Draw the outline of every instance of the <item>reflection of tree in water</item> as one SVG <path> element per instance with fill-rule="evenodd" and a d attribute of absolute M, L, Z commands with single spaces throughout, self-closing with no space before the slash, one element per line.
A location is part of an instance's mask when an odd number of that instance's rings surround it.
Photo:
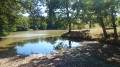
<path fill-rule="evenodd" d="M 71 48 L 71 40 L 69 40 L 69 48 Z"/>
<path fill-rule="evenodd" d="M 54 46 L 55 51 L 56 50 L 60 50 L 64 48 L 71 48 L 71 41 L 70 39 L 68 45 L 70 46 L 67 46 L 67 44 L 64 44 L 64 41 L 59 43 L 58 45 Z"/>
<path fill-rule="evenodd" d="M 45 41 L 54 45 L 59 38 L 60 37 L 47 37 L 49 38 L 44 38 L 44 42 Z"/>
<path fill-rule="evenodd" d="M 50 37 L 46 38 L 39 38 L 28 40 L 22 41 L 20 42 L 16 42 L 9 45 L 12 46 L 23 46 L 27 43 L 33 43 L 31 44 L 38 43 L 40 41 L 41 42 L 45 42 L 43 41 L 50 43 L 54 45 L 55 44 L 57 40 L 64 40 L 62 38 L 58 37 Z"/>
<path fill-rule="evenodd" d="M 63 48 L 71 48 L 71 41 L 70 39 L 68 45 L 70 46 L 67 46 L 67 44 L 64 44 L 64 41 L 68 39 L 64 39 L 60 37 L 49 37 L 47 38 L 43 38 L 39 40 L 44 41 L 45 41 L 52 44 L 53 46 L 54 44 L 54 49 L 57 50 L 61 50 Z M 62 42 L 61 42 L 57 45 L 55 47 L 54 43 L 55 44 L 57 40 L 62 40 Z"/>
<path fill-rule="evenodd" d="M 39 41 L 38 37 L 37 39 L 28 40 L 28 42 L 34 44 L 34 43 L 38 43 Z"/>
<path fill-rule="evenodd" d="M 28 43 L 32 43 L 33 44 L 39 42 L 39 41 L 38 37 L 37 39 L 26 40 L 21 42 L 16 42 L 9 45 L 13 46 L 23 46 Z"/>
<path fill-rule="evenodd" d="M 47 42 L 52 44 L 53 46 L 54 44 L 54 49 L 57 50 L 59 50 L 63 48 L 71 48 L 71 41 L 70 39 L 67 45 L 66 43 L 65 45 L 64 41 L 66 41 L 66 39 L 62 39 L 61 37 L 49 37 L 47 38 L 40 38 L 28 40 L 23 41 L 19 42 L 17 42 L 7 45 L 10 47 L 4 47 L 6 48 L 0 47 L 0 49 L 3 51 L 0 51 L 0 56 L 3 55 L 1 56 L 6 55 L 4 56 L 8 55 L 8 56 L 17 54 L 17 49 L 14 47 L 18 46 L 22 46 L 21 47 L 28 43 L 32 43 L 34 46 L 34 43 L 43 42 Z M 59 43 L 59 44 L 55 46 L 55 45 L 58 40 L 63 41 Z M 42 46 L 42 45 L 41 44 L 41 46 Z M 68 40 L 67 40 L 67 41 L 68 41 Z"/>
<path fill-rule="evenodd" d="M 60 50 L 65 47 L 64 46 L 63 42 L 60 42 L 58 45 L 54 46 L 54 49 L 56 50 Z"/>

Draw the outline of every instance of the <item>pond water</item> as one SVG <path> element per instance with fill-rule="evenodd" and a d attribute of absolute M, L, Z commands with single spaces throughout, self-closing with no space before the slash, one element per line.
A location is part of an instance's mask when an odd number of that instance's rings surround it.
<path fill-rule="evenodd" d="M 68 49 L 74 47 L 80 46 L 82 45 L 78 42 L 73 41 L 65 39 L 58 37 L 49 37 L 45 38 L 39 38 L 28 40 L 27 40 L 20 42 L 16 42 L 8 45 L 13 46 L 15 47 L 13 49 L 15 50 L 14 54 L 15 53 L 22 55 L 38 54 L 49 54 L 54 52 L 55 49 L 57 51 L 63 49 Z"/>
<path fill-rule="evenodd" d="M 115 58 L 120 52 L 119 52 L 115 51 L 117 50 L 119 51 L 119 50 L 115 48 L 117 47 L 110 47 L 104 48 L 103 49 L 104 45 L 95 43 L 93 41 L 89 44 L 85 45 L 81 44 L 82 42 L 70 40 L 59 37 L 64 31 L 59 31 L 61 30 L 55 31 L 57 30 L 50 31 L 52 30 L 48 31 L 44 30 L 46 31 L 32 31 L 18 32 L 14 32 L 9 35 L 6 37 L 2 39 L 0 39 L 1 40 L 0 43 L 0 58 L 4 58 L 13 56 L 18 55 L 23 55 L 40 54 L 49 54 L 54 52 L 55 51 L 60 51 L 62 49 L 70 49 L 74 47 L 81 46 L 80 51 L 81 49 L 81 52 L 77 54 L 81 54 L 77 59 L 81 60 L 79 62 L 83 61 L 83 63 L 88 64 L 88 65 L 93 64 L 93 66 L 90 67 L 95 67 L 94 64 L 92 63 L 94 63 L 99 67 L 117 67 L 116 64 L 112 63 L 114 64 L 109 63 L 106 59 L 111 57 L 112 56 L 116 55 Z M 87 41 L 83 41 L 86 43 L 87 43 Z M 102 58 L 107 58 L 105 59 L 100 59 Z M 76 62 L 74 63 L 72 64 L 74 64 L 78 63 Z M 90 66 L 85 66 L 88 67 Z M 103 66 L 100 66 L 101 65 Z"/>

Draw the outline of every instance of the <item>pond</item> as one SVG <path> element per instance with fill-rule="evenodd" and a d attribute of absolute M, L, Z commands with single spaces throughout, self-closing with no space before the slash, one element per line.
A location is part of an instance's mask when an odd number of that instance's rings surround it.
<path fill-rule="evenodd" d="M 24 55 L 37 54 L 49 54 L 54 52 L 54 50 L 58 51 L 58 50 L 71 48 L 74 47 L 76 47 L 82 45 L 78 42 L 73 41 L 65 39 L 58 37 L 49 37 L 45 38 L 39 38 L 28 40 L 27 40 L 20 42 L 16 42 L 8 45 L 13 46 L 14 46 L 14 50 L 16 50 L 16 53 L 22 55 L 20 54 Z"/>
<path fill-rule="evenodd" d="M 23 55 L 38 54 L 49 54 L 54 52 L 55 51 L 60 51 L 62 49 L 66 49 L 82 45 L 78 42 L 73 41 L 66 39 L 60 38 L 60 35 L 66 31 L 64 30 L 42 30 L 40 31 L 29 31 L 15 32 L 11 32 L 10 35 L 9 35 L 5 37 L 0 42 L 0 56 L 9 55 L 9 56 L 12 55 Z"/>

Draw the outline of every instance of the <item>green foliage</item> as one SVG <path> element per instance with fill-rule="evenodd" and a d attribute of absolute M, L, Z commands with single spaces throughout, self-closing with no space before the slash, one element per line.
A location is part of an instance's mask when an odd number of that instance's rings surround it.
<path fill-rule="evenodd" d="M 71 21 L 73 26 L 72 25 L 72 29 L 84 29 L 85 28 L 85 24 L 87 24 L 80 19 L 75 19 Z"/>
<path fill-rule="evenodd" d="M 4 0 L 6 1 L 2 0 L 0 2 L 0 35 L 4 35 L 8 34 L 8 32 L 16 30 L 15 29 L 15 22 L 16 18 L 17 18 L 15 13 L 16 13 L 17 10 L 19 10 L 19 5 L 17 4 L 17 0 Z M 16 5 L 16 6 L 15 7 L 15 5 Z"/>
<path fill-rule="evenodd" d="M 41 24 L 42 28 L 40 29 L 45 29 L 43 30 L 47 29 L 47 23 L 44 22 Z"/>
<path fill-rule="evenodd" d="M 68 30 L 75 29 L 79 29 L 84 28 L 86 24 L 89 24 L 89 28 L 94 27 L 94 23 L 99 22 L 102 27 L 102 28 L 106 26 L 107 27 L 115 27 L 115 21 L 117 25 L 120 26 L 119 17 L 115 16 L 120 13 L 120 1 L 118 0 L 22 0 L 24 1 L 20 0 L 0 0 L 0 35 L 5 35 L 9 32 L 19 30 L 28 30 L 29 28 L 32 29 L 36 30 L 39 29 L 70 29 Z M 40 7 L 46 7 L 46 10 L 47 16 L 43 16 L 42 8 Z M 19 15 L 23 13 L 29 13 L 29 17 L 24 17 Z"/>
<path fill-rule="evenodd" d="M 108 15 L 107 17 L 103 19 L 104 23 L 106 27 L 112 27 L 113 26 L 112 23 L 111 19 Z"/>
<path fill-rule="evenodd" d="M 16 26 L 16 30 L 19 31 L 23 31 L 28 30 L 30 26 L 29 22 L 29 18 L 28 17 L 24 17 L 20 15 L 18 17 L 17 15 Z"/>
<path fill-rule="evenodd" d="M 117 21 L 116 22 L 117 26 L 120 26 L 120 17 L 117 17 Z"/>
<path fill-rule="evenodd" d="M 68 24 L 66 19 L 62 18 L 60 18 L 55 22 L 55 26 L 56 25 L 58 29 L 67 29 L 68 28 Z"/>

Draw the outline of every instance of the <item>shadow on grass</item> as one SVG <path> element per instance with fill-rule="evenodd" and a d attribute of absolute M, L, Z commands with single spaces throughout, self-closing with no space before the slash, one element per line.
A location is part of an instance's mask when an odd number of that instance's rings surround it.
<path fill-rule="evenodd" d="M 64 51 L 61 53 L 57 53 L 53 55 L 47 56 L 47 57 L 45 56 L 38 59 L 34 59 L 29 62 L 29 63 L 18 66 L 21 67 L 120 67 L 120 47 L 115 47 L 117 46 L 111 45 L 103 44 L 95 42 L 88 42 L 86 43 L 85 41 L 85 45 L 83 42 L 84 45 L 80 47 L 78 47 L 74 49 L 72 49 L 68 51 Z"/>

